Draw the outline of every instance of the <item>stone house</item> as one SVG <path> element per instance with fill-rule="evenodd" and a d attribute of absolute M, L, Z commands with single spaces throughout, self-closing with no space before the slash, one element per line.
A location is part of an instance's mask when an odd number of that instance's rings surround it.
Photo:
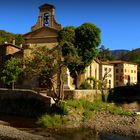
<path fill-rule="evenodd" d="M 23 49 L 20 47 L 16 45 L 10 43 L 6 43 L 4 44 L 0 44 L 0 62 L 2 66 L 4 64 L 6 60 L 10 59 L 12 56 L 17 57 L 22 57 L 23 53 Z"/>
<path fill-rule="evenodd" d="M 22 47 L 20 47 L 16 45 L 14 45 L 15 40 L 14 42 L 13 40 L 13 44 L 10 43 L 0 44 L 0 71 L 2 71 L 4 67 L 6 61 L 12 57 L 23 57 L 23 51 Z M 3 87 L 4 86 L 2 82 L 0 82 L 0 87 Z M 1 78 L 1 73 L 0 76 Z"/>

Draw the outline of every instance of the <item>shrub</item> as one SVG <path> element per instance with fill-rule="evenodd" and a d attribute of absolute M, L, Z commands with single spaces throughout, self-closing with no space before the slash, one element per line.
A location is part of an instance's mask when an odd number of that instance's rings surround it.
<path fill-rule="evenodd" d="M 79 89 L 92 89 L 92 86 L 86 81 L 85 81 L 80 85 Z"/>
<path fill-rule="evenodd" d="M 97 89 L 98 85 L 98 80 L 97 80 L 93 77 L 89 77 L 85 80 L 88 81 L 92 81 L 93 85 L 92 83 L 93 89 Z"/>
<path fill-rule="evenodd" d="M 53 115 L 49 115 L 48 114 L 41 116 L 41 119 L 40 117 L 37 123 L 38 124 L 46 128 L 56 126 L 61 126 L 59 125 L 63 124 L 63 120 L 61 115 L 56 115 L 58 114 Z"/>
<path fill-rule="evenodd" d="M 51 109 L 50 114 L 55 114 L 64 115 L 68 115 L 68 112 L 67 107 L 65 103 L 62 103 L 62 104 L 58 106 L 54 104 Z"/>

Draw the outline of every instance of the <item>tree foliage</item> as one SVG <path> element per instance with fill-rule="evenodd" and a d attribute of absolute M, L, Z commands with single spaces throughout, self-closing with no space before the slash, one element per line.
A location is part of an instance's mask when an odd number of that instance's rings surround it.
<path fill-rule="evenodd" d="M 39 79 L 41 79 L 41 84 L 43 84 L 48 89 L 52 89 L 54 94 L 53 96 L 55 97 L 54 99 L 56 102 L 57 103 L 62 100 L 63 96 L 63 90 L 62 92 L 63 85 L 61 77 L 62 71 L 63 62 L 61 62 L 60 51 L 56 49 L 54 50 L 50 50 L 45 46 L 40 46 L 38 47 L 34 47 L 36 48 L 32 50 L 31 57 L 27 58 L 26 57 L 25 64 L 25 72 L 30 78 L 35 77 Z M 59 92 L 56 91 L 57 86 L 57 82 L 61 85 L 59 85 Z M 57 75 L 58 77 L 60 79 L 57 79 Z"/>
<path fill-rule="evenodd" d="M 106 60 L 104 61 L 108 60 L 112 60 L 116 58 L 113 56 L 113 54 L 112 56 L 110 51 L 109 48 L 105 48 L 104 44 L 103 46 L 102 44 L 101 47 L 99 49 L 98 58 L 101 60 Z"/>
<path fill-rule="evenodd" d="M 90 65 L 93 59 L 97 56 L 97 52 L 98 52 L 97 48 L 100 43 L 100 29 L 93 24 L 91 23 L 85 23 L 80 26 L 76 28 L 72 26 L 68 27 L 64 27 L 63 29 L 58 32 L 58 40 L 59 44 L 62 48 L 62 54 L 64 58 L 65 64 L 69 69 L 70 71 L 71 76 L 74 78 L 75 87 L 78 88 L 79 88 L 79 79 L 81 74 L 84 73 L 86 67 Z"/>
<path fill-rule="evenodd" d="M 15 57 L 12 58 L 8 60 L 7 61 L 5 64 L 4 68 L 2 72 L 2 76 L 1 79 L 4 83 L 8 85 L 12 84 L 12 89 L 14 89 L 14 84 L 18 78 L 19 75 L 23 72 L 23 68 L 22 61 L 20 58 L 13 58 Z"/>

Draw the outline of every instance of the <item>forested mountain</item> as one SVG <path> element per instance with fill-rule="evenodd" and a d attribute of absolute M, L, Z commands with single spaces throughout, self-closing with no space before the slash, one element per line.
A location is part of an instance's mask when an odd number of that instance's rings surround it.
<path fill-rule="evenodd" d="M 115 57 L 115 59 L 122 59 L 124 55 L 128 53 L 130 51 L 128 50 L 111 50 L 110 53 L 111 51 L 111 55 Z"/>
<path fill-rule="evenodd" d="M 0 44 L 2 44 L 6 42 L 11 43 L 12 43 L 13 40 L 17 41 L 16 42 L 15 41 L 16 45 L 21 45 L 19 44 L 23 43 L 23 39 L 21 34 L 16 34 L 4 31 L 5 30 L 0 30 Z"/>
<path fill-rule="evenodd" d="M 125 60 L 136 63 L 137 65 L 138 63 L 138 80 L 140 83 L 140 48 L 133 50 L 129 52 L 123 56 L 123 60 Z"/>
<path fill-rule="evenodd" d="M 123 59 L 126 60 L 136 62 L 140 62 L 140 48 L 133 50 L 127 53 L 123 56 Z"/>

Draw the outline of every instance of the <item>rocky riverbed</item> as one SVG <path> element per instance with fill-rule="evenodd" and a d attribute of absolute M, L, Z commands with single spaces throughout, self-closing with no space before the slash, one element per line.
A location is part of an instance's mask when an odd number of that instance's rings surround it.
<path fill-rule="evenodd" d="M 109 113 L 104 111 L 99 111 L 101 112 L 97 112 L 92 119 L 85 124 L 85 127 L 92 128 L 90 129 L 94 129 L 99 133 L 108 133 L 117 134 L 125 136 L 129 136 L 135 138 L 140 139 L 140 116 L 136 115 L 129 116 L 113 115 Z"/>

